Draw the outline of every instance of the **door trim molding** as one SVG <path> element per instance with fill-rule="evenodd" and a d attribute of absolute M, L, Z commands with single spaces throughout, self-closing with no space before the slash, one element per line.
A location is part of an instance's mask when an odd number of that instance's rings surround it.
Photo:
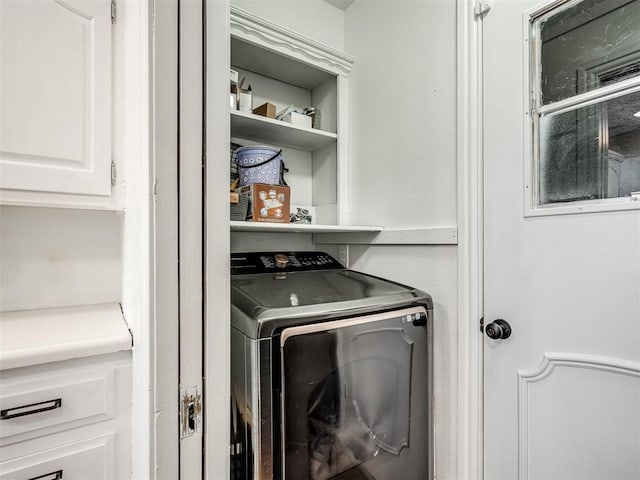
<path fill-rule="evenodd" d="M 152 262 L 151 309 L 153 321 L 149 329 L 149 374 L 152 378 L 153 396 L 150 408 L 151 462 L 149 475 L 145 477 L 138 475 L 136 479 L 150 478 L 154 479 L 179 478 L 179 421 L 178 408 L 179 402 L 179 327 L 180 304 L 179 293 L 179 219 L 178 162 L 180 133 L 178 129 L 178 33 L 178 0 L 154 1 L 150 6 L 152 43 L 150 47 L 150 92 L 151 138 L 150 149 L 152 157 L 150 196 L 152 204 L 151 219 L 151 234 L 153 238 Z"/>
<path fill-rule="evenodd" d="M 203 227 L 203 103 L 204 99 L 203 80 L 203 34 L 203 5 L 201 1 L 178 1 L 178 133 L 178 196 L 179 316 L 178 355 L 179 361 L 180 413 L 184 412 L 184 392 L 199 398 L 203 390 Z M 179 445 L 179 474 L 182 479 L 203 478 L 203 427 L 196 419 L 194 431 L 187 435 L 181 429 Z M 199 403 L 202 407 L 202 400 L 194 400 L 193 405 Z M 206 409 L 199 418 L 206 414 Z"/>
<path fill-rule="evenodd" d="M 203 419 L 204 435 L 204 478 L 228 478 L 230 470 L 229 442 L 230 436 L 230 330 L 230 237 L 228 193 L 229 185 L 229 165 L 222 161 L 214 161 L 229 157 L 230 118 L 229 111 L 230 20 L 230 0 L 204 0 L 204 19 L 205 39 L 204 43 L 205 133 L 204 223 L 204 343 L 204 415 Z"/>
<path fill-rule="evenodd" d="M 482 398 L 483 339 L 478 324 L 483 313 L 483 157 L 482 118 L 482 16 L 474 16 L 474 0 L 457 0 L 457 133 L 458 241 L 458 351 L 457 452 L 457 478 L 461 480 L 483 479 L 483 419 Z"/>
<path fill-rule="evenodd" d="M 164 238 L 161 230 L 157 230 L 156 216 L 161 215 L 157 210 L 153 195 L 153 182 L 158 158 L 155 152 L 156 131 L 154 127 L 155 102 L 153 96 L 155 73 L 153 62 L 152 47 L 164 33 L 155 30 L 153 5 L 148 2 L 133 2 L 125 1 L 118 4 L 119 22 L 112 26 L 113 72 L 113 153 L 119 176 L 115 189 L 116 198 L 99 205 L 88 197 L 46 199 L 47 205 L 51 199 L 58 207 L 83 208 L 102 208 L 123 210 L 122 265 L 122 313 L 131 331 L 135 347 L 132 351 L 132 377 L 131 400 L 131 453 L 130 464 L 125 467 L 131 471 L 131 479 L 155 479 L 157 454 L 157 422 L 154 414 L 160 387 L 156 381 L 156 335 L 161 333 L 164 324 L 162 315 L 157 315 L 155 290 L 162 284 L 163 291 L 171 293 L 170 284 L 166 284 L 161 272 L 164 265 L 173 263 L 173 258 L 159 246 Z M 171 360 L 163 355 L 159 359 L 160 363 Z"/>

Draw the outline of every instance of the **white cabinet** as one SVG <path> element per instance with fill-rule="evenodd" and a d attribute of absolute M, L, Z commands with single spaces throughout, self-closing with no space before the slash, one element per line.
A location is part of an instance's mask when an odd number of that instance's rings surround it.
<path fill-rule="evenodd" d="M 19 382 L 4 382 L 0 398 L 0 424 L 3 428 L 0 432 L 0 446 L 28 438 L 36 437 L 44 430 L 50 431 L 64 428 L 69 425 L 78 425 L 114 418 L 114 375 L 113 368 L 79 372 L 65 372 L 61 375 L 50 374 L 43 378 L 36 378 L 32 375 L 23 377 Z"/>
<path fill-rule="evenodd" d="M 90 479 L 95 480 L 101 479 L 108 480 L 118 478 L 115 474 L 114 463 L 114 452 L 115 436 L 111 434 L 62 446 L 23 457 L 0 463 L 0 480 L 86 480 Z"/>
<path fill-rule="evenodd" d="M 253 95 L 253 108 L 269 102 L 276 105 L 279 112 L 291 104 L 298 108 L 315 107 L 320 113 L 320 128 L 305 128 L 241 111 L 231 110 L 231 141 L 241 145 L 269 145 L 283 149 L 283 158 L 289 171 L 285 178 L 291 189 L 291 206 L 313 206 L 316 214 L 316 225 L 308 225 L 231 222 L 231 231 L 302 231 L 307 232 L 330 231 L 380 231 L 378 227 L 355 227 L 349 225 L 348 216 L 347 112 L 348 106 L 348 77 L 354 58 L 237 8 L 231 7 L 231 67 L 244 77 L 244 88 L 251 84 Z"/>
<path fill-rule="evenodd" d="M 111 354 L 0 371 L 0 432 L 0 480 L 38 478 L 53 480 L 61 478 L 106 480 L 130 478 L 131 413 L 130 409 L 131 387 L 131 360 L 129 351 Z"/>
<path fill-rule="evenodd" d="M 112 103 L 112 47 L 111 0 L 47 0 L 41 1 L 3 0 L 0 4 L 0 197 L 3 203 L 21 203 L 20 199 L 26 198 L 24 192 L 94 196 L 107 196 L 111 195 Z"/>
<path fill-rule="evenodd" d="M 84 479 L 124 480 L 131 477 L 131 338 L 117 303 L 94 306 L 0 313 L 0 480 L 27 479 Z"/>

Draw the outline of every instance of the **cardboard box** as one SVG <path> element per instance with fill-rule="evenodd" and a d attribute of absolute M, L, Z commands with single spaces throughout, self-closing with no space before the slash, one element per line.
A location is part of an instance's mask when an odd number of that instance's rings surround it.
<path fill-rule="evenodd" d="M 295 112 L 290 112 L 282 117 L 282 121 L 284 121 L 300 127 L 311 128 L 312 126 L 312 119 L 310 116 L 302 114 Z"/>
<path fill-rule="evenodd" d="M 276 115 L 276 106 L 268 102 L 263 104 L 258 107 L 254 108 L 252 113 L 257 115 L 264 116 L 270 118 L 275 119 Z"/>
<path fill-rule="evenodd" d="M 286 186 L 272 185 L 257 183 L 242 187 L 237 190 L 240 195 L 248 198 L 249 203 L 247 219 L 256 222 L 285 223 L 289 223 L 290 219 L 290 188 Z"/>

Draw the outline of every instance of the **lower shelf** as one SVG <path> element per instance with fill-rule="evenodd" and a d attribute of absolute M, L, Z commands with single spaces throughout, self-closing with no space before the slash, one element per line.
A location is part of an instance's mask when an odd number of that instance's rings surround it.
<path fill-rule="evenodd" d="M 342 233 L 365 232 L 381 232 L 384 228 L 376 226 L 350 226 L 328 225 L 318 225 L 282 223 L 283 224 L 273 223 L 246 222 L 240 221 L 230 221 L 230 228 L 232 232 L 257 232 L 310 233 Z"/>
<path fill-rule="evenodd" d="M 457 227 L 429 227 L 385 228 L 377 226 L 349 226 L 261 223 L 253 222 L 231 221 L 230 228 L 232 232 L 288 233 L 306 233 L 313 234 L 313 244 L 355 245 L 458 245 Z"/>

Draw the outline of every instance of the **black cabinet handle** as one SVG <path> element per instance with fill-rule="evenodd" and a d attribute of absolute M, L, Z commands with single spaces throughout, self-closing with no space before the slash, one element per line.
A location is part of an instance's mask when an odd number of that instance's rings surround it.
<path fill-rule="evenodd" d="M 62 403 L 61 397 L 57 399 L 11 408 L 0 411 L 0 420 L 6 420 L 56 409 L 61 407 Z"/>
<path fill-rule="evenodd" d="M 57 471 L 49 473 L 39 476 L 30 478 L 29 480 L 61 480 L 63 477 L 63 471 L 62 469 Z"/>

